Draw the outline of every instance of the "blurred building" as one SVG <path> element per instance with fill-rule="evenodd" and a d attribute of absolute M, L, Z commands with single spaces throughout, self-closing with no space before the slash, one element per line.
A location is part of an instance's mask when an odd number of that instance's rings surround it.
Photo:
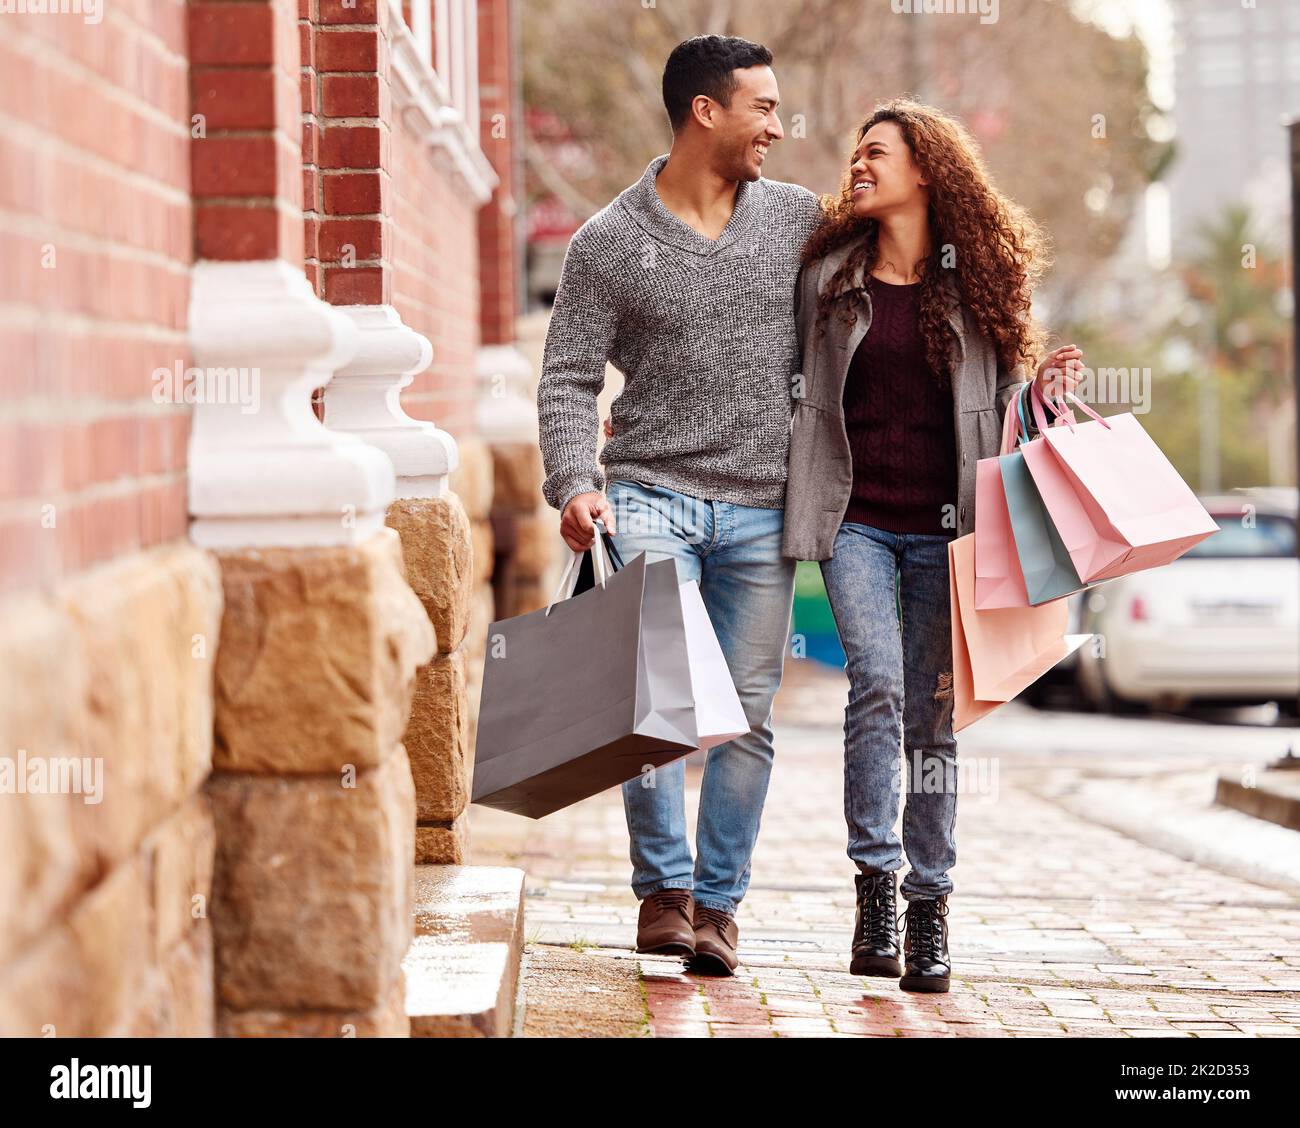
<path fill-rule="evenodd" d="M 467 814 L 478 691 L 489 622 L 537 602 L 555 523 L 542 504 L 529 364 L 514 343 L 522 268 L 516 30 L 513 0 L 155 0 L 102 6 L 95 21 L 77 12 L 0 14 L 0 602 L 0 1034 L 311 1034 L 500 1033 L 507 1020 L 518 957 L 520 873 L 468 868 Z M 469 996 L 441 990 L 439 914 L 462 912 L 456 895 L 493 887 L 504 947 L 480 970 L 463 951 L 449 957 L 479 985 Z"/>
<path fill-rule="evenodd" d="M 526 283 L 529 306 L 550 309 L 558 287 L 564 255 L 571 237 L 592 212 L 591 207 L 566 199 L 540 176 L 530 181 L 526 229 Z M 559 115 L 529 107 L 524 114 L 529 144 L 536 156 L 534 164 L 556 169 L 561 178 L 568 174 L 582 175 L 591 167 L 594 157 L 588 145 L 575 139 L 565 121 Z"/>
<path fill-rule="evenodd" d="M 1300 5 L 1286 2 L 1222 3 L 1217 0 L 1172 0 L 1175 38 L 1175 115 L 1178 155 L 1170 176 L 1172 232 L 1175 250 L 1204 221 L 1214 219 L 1226 204 L 1245 201 L 1283 245 L 1289 196 L 1287 135 L 1283 126 L 1286 119 L 1300 115 Z"/>

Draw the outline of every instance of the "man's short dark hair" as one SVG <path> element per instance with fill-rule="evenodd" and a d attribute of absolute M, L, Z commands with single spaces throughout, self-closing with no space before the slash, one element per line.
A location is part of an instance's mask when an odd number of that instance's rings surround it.
<path fill-rule="evenodd" d="M 674 133 L 689 119 L 693 98 L 702 94 L 727 107 L 739 84 L 733 72 L 738 69 L 771 64 L 773 56 L 766 47 L 741 38 L 706 35 L 692 38 L 681 43 L 670 54 L 664 69 L 662 84 L 664 102 Z"/>

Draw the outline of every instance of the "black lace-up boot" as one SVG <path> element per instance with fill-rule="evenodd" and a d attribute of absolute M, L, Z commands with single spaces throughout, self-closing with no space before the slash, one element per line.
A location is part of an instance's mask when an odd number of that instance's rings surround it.
<path fill-rule="evenodd" d="M 904 949 L 906 965 L 899 987 L 907 991 L 947 993 L 950 983 L 950 962 L 948 950 L 947 896 L 937 898 L 912 900 L 908 902 L 905 917 Z"/>
<path fill-rule="evenodd" d="M 852 947 L 851 974 L 897 978 L 902 974 L 896 916 L 895 874 L 885 873 L 868 875 L 859 873 L 856 877 L 857 895 L 857 914 Z"/>

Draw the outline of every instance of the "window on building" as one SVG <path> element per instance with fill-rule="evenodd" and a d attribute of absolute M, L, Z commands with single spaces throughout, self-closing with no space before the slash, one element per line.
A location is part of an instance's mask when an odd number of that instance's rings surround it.
<path fill-rule="evenodd" d="M 478 88 L 478 21 L 476 0 L 400 0 L 403 17 L 413 36 L 420 56 L 436 75 L 452 109 L 459 113 L 473 136 L 477 137 L 479 122 L 476 92 Z"/>

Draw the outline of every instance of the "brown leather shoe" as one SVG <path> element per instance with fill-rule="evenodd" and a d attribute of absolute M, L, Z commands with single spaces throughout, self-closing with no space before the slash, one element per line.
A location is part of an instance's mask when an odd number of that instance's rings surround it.
<path fill-rule="evenodd" d="M 641 901 L 639 913 L 636 952 L 648 954 L 666 954 L 690 957 L 695 954 L 695 933 L 692 926 L 693 898 L 690 891 L 679 889 L 663 889 L 649 895 Z"/>
<path fill-rule="evenodd" d="M 692 970 L 707 974 L 728 976 L 733 974 L 738 963 L 737 951 L 738 928 L 733 916 L 720 910 L 697 905 L 694 910 L 694 938 L 695 954 L 690 965 Z"/>

